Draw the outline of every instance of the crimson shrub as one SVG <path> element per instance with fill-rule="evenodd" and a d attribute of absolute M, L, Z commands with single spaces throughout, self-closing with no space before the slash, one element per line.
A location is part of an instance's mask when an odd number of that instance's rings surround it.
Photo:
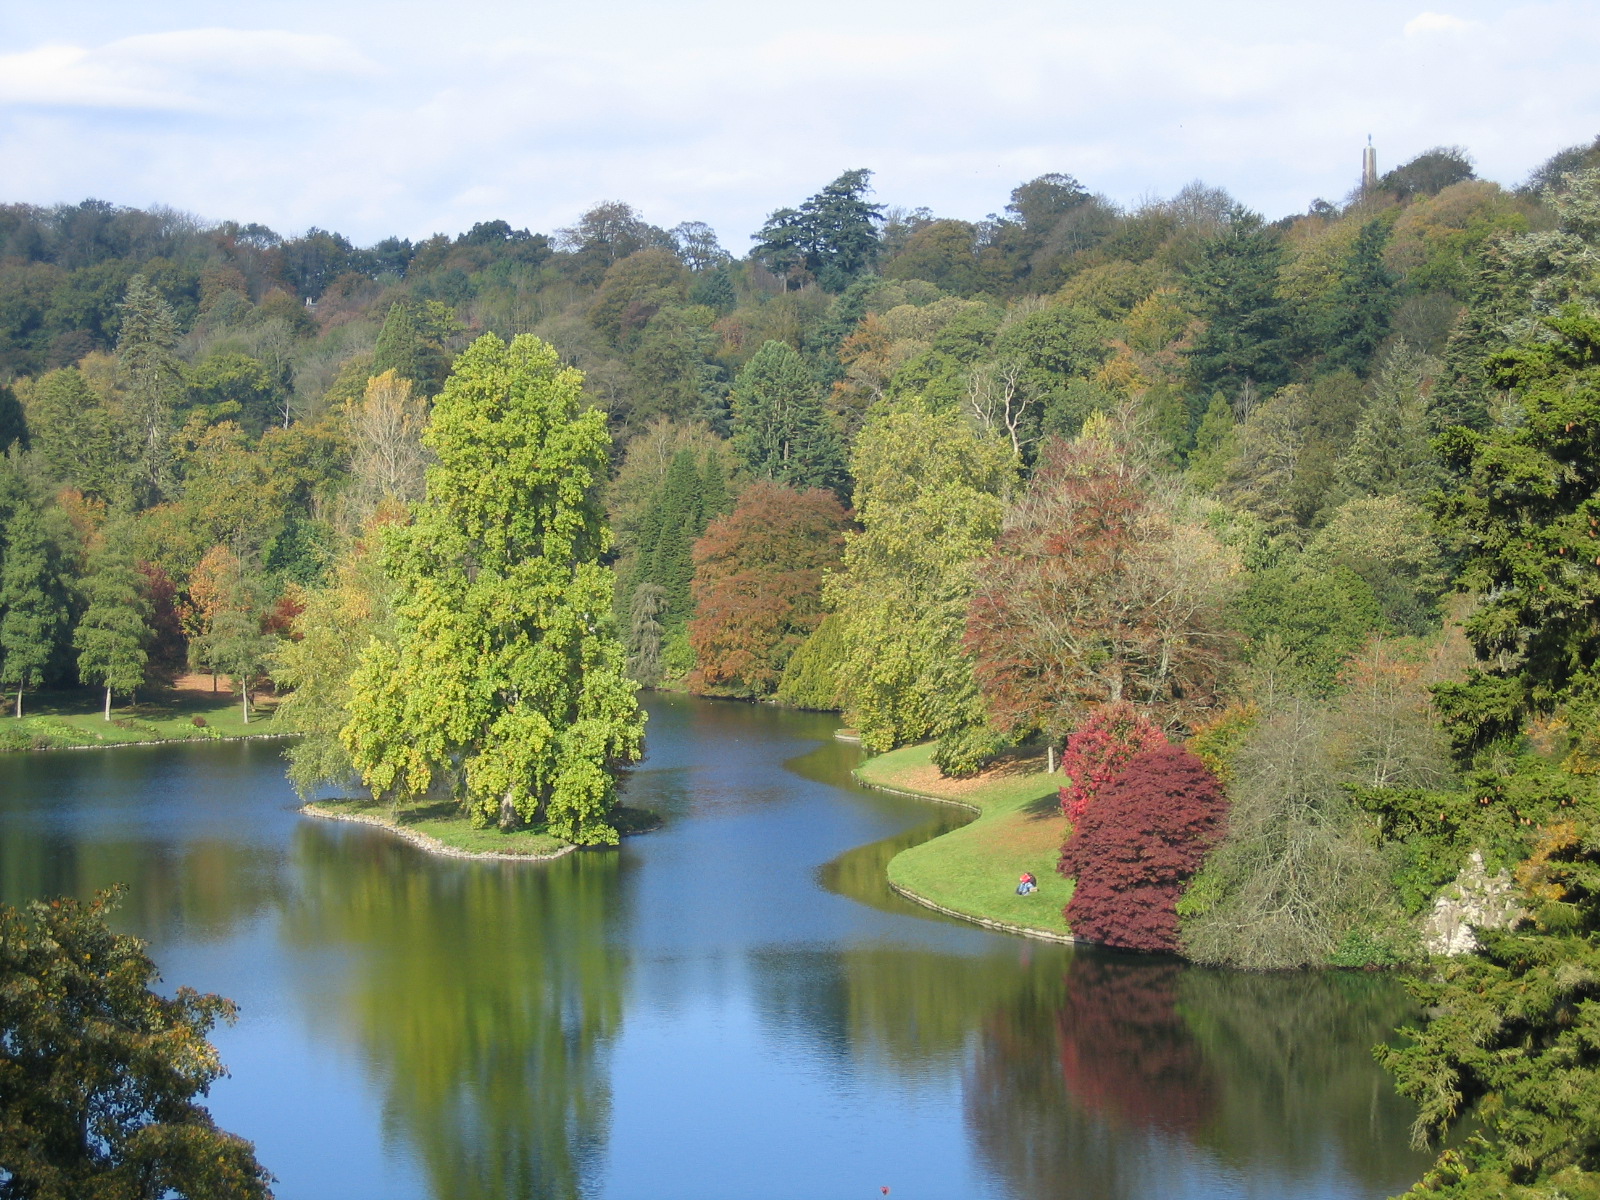
<path fill-rule="evenodd" d="M 1175 952 L 1178 948 L 1178 924 L 1175 907 L 1183 885 L 1199 868 L 1208 849 L 1220 837 L 1227 805 L 1223 790 L 1215 776 L 1185 747 L 1167 744 L 1141 751 L 1102 789 L 1077 824 L 1062 853 L 1059 869 L 1063 875 L 1076 878 L 1076 889 L 1064 913 L 1077 937 L 1113 947 L 1150 952 Z"/>

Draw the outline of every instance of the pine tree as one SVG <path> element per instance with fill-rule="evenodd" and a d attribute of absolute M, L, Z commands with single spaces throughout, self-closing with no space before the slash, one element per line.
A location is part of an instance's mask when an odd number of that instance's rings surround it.
<path fill-rule="evenodd" d="M 602 561 L 612 542 L 595 492 L 607 473 L 608 437 L 603 413 L 583 405 L 581 373 L 562 367 L 555 348 L 527 334 L 507 343 L 485 334 L 463 353 L 435 405 L 426 443 L 437 456 L 412 525 L 387 532 L 386 566 L 396 588 L 394 640 L 368 642 L 351 684 L 351 716 L 341 736 L 373 796 L 418 796 L 442 782 L 476 820 L 509 828 L 543 820 L 555 835 L 580 843 L 616 843 L 618 834 L 606 821 L 615 800 L 615 768 L 640 754 L 644 724 L 612 614 L 613 577 Z"/>
<path fill-rule="evenodd" d="M 1204 244 L 1197 261 L 1188 273 L 1187 284 L 1197 314 L 1207 323 L 1188 354 L 1193 383 L 1203 394 L 1219 387 L 1234 391 L 1247 381 L 1264 390 L 1273 389 L 1288 381 L 1288 364 L 1284 340 L 1287 324 L 1286 308 L 1278 293 L 1278 275 L 1284 253 L 1276 234 L 1265 226 L 1260 216 L 1237 207 L 1231 212 L 1224 230 Z"/>
<path fill-rule="evenodd" d="M 1386 355 L 1382 368 L 1373 383 L 1351 445 L 1337 466 L 1338 479 L 1359 491 L 1374 496 L 1399 496 L 1418 504 L 1444 481 L 1440 461 L 1433 451 L 1427 409 L 1427 381 L 1438 370 L 1438 362 L 1400 341 Z"/>
<path fill-rule="evenodd" d="M 741 465 L 751 475 L 799 488 L 816 487 L 839 488 L 844 475 L 840 447 L 826 416 L 820 389 L 800 355 L 784 342 L 768 341 L 748 362 L 735 381 L 732 394 L 732 447 Z"/>
<path fill-rule="evenodd" d="M 105 690 L 104 718 L 109 722 L 114 691 L 130 694 L 142 684 L 152 632 L 150 625 L 151 604 L 142 584 L 144 577 L 137 567 L 126 532 L 120 528 L 107 530 L 105 543 L 90 559 L 84 591 L 88 604 L 74 634 L 74 646 L 79 650 L 78 667 L 81 679 L 102 685 Z"/>
<path fill-rule="evenodd" d="M 154 504 L 170 496 L 175 488 L 173 438 L 175 408 L 183 390 L 183 369 L 175 351 L 179 334 L 176 318 L 170 306 L 141 274 L 131 277 L 125 298 L 120 306 L 121 324 L 117 347 L 118 364 L 127 387 L 127 437 L 132 448 L 141 503 Z"/>
<path fill-rule="evenodd" d="M 429 301 L 419 306 L 406 300 L 393 304 L 377 337 L 372 368 L 373 376 L 392 369 L 400 379 L 410 380 L 420 395 L 431 396 L 438 393 L 449 371 L 450 359 L 446 343 L 460 328 L 451 309 L 439 301 Z"/>

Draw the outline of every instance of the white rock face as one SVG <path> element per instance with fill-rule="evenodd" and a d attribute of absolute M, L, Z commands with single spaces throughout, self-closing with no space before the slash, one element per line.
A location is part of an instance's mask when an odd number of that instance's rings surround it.
<path fill-rule="evenodd" d="M 1473 952 L 1479 947 L 1471 927 L 1499 929 L 1508 927 L 1523 914 L 1516 901 L 1512 879 L 1504 868 L 1491 877 L 1487 872 L 1481 853 L 1475 850 L 1453 883 L 1447 886 L 1436 900 L 1433 910 L 1424 921 L 1422 932 L 1428 951 L 1433 954 L 1455 956 Z"/>

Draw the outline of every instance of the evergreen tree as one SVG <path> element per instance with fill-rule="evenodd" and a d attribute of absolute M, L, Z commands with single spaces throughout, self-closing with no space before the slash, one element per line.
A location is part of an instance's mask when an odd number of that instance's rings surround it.
<path fill-rule="evenodd" d="M 1362 226 L 1337 282 L 1311 311 L 1303 315 L 1306 353 L 1318 358 L 1321 369 L 1346 368 L 1363 373 L 1386 335 L 1395 298 L 1396 280 L 1384 262 L 1383 253 L 1391 232 L 1387 223 L 1378 218 Z"/>
<path fill-rule="evenodd" d="M 804 266 L 826 291 L 840 292 L 873 263 L 880 247 L 876 225 L 882 221 L 882 206 L 865 200 L 870 188 L 871 171 L 859 169 L 848 171 L 794 209 L 785 208 L 774 211 L 755 238 L 757 245 L 752 254 L 787 281 L 794 268 Z"/>
<path fill-rule="evenodd" d="M 4 528 L 4 557 L 0 567 L 0 684 L 16 690 L 16 717 L 23 716 L 23 691 L 39 687 L 65 632 L 68 613 L 62 571 L 40 510 L 26 496 L 18 499 Z"/>
<path fill-rule="evenodd" d="M 820 390 L 800 355 L 784 342 L 768 341 L 748 362 L 735 381 L 732 396 L 732 448 L 742 467 L 751 475 L 799 488 L 815 487 L 838 488 L 843 482 L 842 458 L 837 440 L 827 420 Z"/>
<path fill-rule="evenodd" d="M 526 334 L 509 343 L 485 334 L 463 353 L 435 405 L 426 443 L 437 456 L 413 524 L 387 533 L 386 567 L 396 587 L 394 639 L 368 642 L 352 682 L 351 716 L 342 736 L 355 766 L 374 795 L 422 795 L 442 782 L 477 820 L 509 828 L 543 820 L 554 834 L 579 843 L 616 843 L 617 833 L 606 821 L 615 800 L 615 768 L 640 754 L 644 724 L 611 613 L 613 577 L 602 561 L 612 542 L 594 491 L 607 474 L 608 437 L 602 412 L 582 405 L 582 375 L 562 366 L 555 348 Z"/>
<path fill-rule="evenodd" d="M 74 634 L 80 678 L 105 688 L 104 718 L 109 722 L 114 691 L 130 695 L 142 684 L 148 656 L 147 647 L 153 636 L 150 624 L 152 609 L 130 545 L 130 531 L 118 526 L 105 531 L 105 542 L 90 558 L 83 591 L 88 604 Z"/>
<path fill-rule="evenodd" d="M 127 499 L 127 465 L 118 452 L 116 432 L 111 418 L 77 367 L 48 372 L 34 386 L 31 406 L 35 448 L 54 480 L 76 487 L 87 496 L 113 504 Z"/>
<path fill-rule="evenodd" d="M 1204 395 L 1218 388 L 1235 391 L 1248 380 L 1257 388 L 1270 391 L 1288 381 L 1289 367 L 1284 340 L 1287 324 L 1285 306 L 1277 291 L 1283 250 L 1277 236 L 1258 215 L 1236 206 L 1229 214 L 1222 231 L 1205 242 L 1185 281 L 1196 313 L 1206 324 L 1188 354 L 1192 386 Z"/>
<path fill-rule="evenodd" d="M 1349 486 L 1372 496 L 1400 496 L 1417 504 L 1444 482 L 1440 463 L 1432 448 L 1427 409 L 1426 387 L 1438 366 L 1435 361 L 1401 341 L 1387 353 L 1380 372 L 1371 387 L 1351 445 L 1337 466 L 1338 477 Z"/>
<path fill-rule="evenodd" d="M 400 378 L 410 380 L 421 395 L 435 396 L 442 387 L 451 365 L 447 342 L 461 328 L 451 309 L 440 301 L 429 301 L 419 305 L 409 301 L 400 301 L 392 305 L 380 330 L 374 351 L 372 374 L 377 375 L 392 369 Z"/>
<path fill-rule="evenodd" d="M 1189 465 L 1188 478 L 1195 487 L 1209 491 L 1215 488 L 1226 475 L 1229 463 L 1237 451 L 1237 441 L 1232 407 L 1224 394 L 1218 391 L 1212 393 L 1196 431 L 1194 445 L 1188 457 Z"/>
<path fill-rule="evenodd" d="M 663 641 L 665 630 L 661 620 L 664 610 L 665 591 L 659 584 L 644 582 L 634 589 L 630 613 L 628 643 L 628 660 L 630 676 L 648 687 L 660 681 Z"/>
<path fill-rule="evenodd" d="M 141 502 L 148 505 L 169 497 L 175 489 L 173 436 L 175 410 L 183 392 L 183 370 L 176 353 L 179 330 L 173 310 L 142 274 L 131 277 L 121 308 L 121 325 L 117 346 L 118 364 L 127 388 L 127 436 L 136 466 L 136 484 Z"/>

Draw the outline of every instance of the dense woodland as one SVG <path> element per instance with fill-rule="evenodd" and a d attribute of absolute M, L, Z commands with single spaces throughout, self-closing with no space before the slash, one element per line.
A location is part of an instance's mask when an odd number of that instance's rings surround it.
<path fill-rule="evenodd" d="M 459 235 L 360 247 L 319 228 L 300 236 L 100 203 L 0 210 L 0 679 L 21 715 L 33 689 L 84 685 L 123 699 L 193 669 L 289 693 L 281 717 L 302 731 L 291 771 L 302 788 L 357 777 L 381 796 L 445 787 L 484 823 L 541 824 L 574 841 L 610 841 L 611 769 L 640 753 L 633 683 L 842 711 L 872 751 L 933 738 L 942 770 L 967 775 L 1021 746 L 1062 752 L 1075 926 L 1111 944 L 1248 968 L 1418 964 L 1422 919 L 1475 855 L 1518 887 L 1524 915 L 1421 984 L 1434 1017 L 1390 1063 L 1432 1137 L 1484 1097 L 1485 1136 L 1446 1154 L 1428 1185 L 1447 1195 L 1600 1195 L 1600 1038 L 1600 732 L 1600 143 L 1559 153 L 1516 189 L 1478 178 L 1463 150 L 1432 150 L 1339 201 L 1271 222 L 1208 185 L 1125 210 L 1062 173 L 1021 183 L 1000 213 L 975 223 L 876 204 L 864 169 L 774 212 L 740 255 L 699 222 L 659 229 L 624 202 L 602 203 L 548 237 L 490 219 Z M 534 596 L 537 621 L 505 625 Z"/>

